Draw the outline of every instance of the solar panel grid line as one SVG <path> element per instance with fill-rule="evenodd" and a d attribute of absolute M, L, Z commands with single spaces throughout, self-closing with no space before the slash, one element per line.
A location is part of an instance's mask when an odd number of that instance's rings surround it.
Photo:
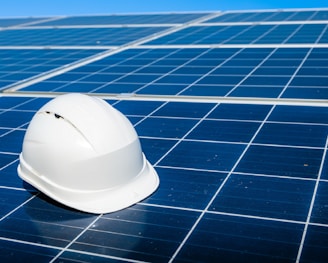
<path fill-rule="evenodd" d="M 304 229 L 298 252 L 297 259 L 296 257 L 296 262 L 300 262 L 303 250 L 304 244 L 306 237 L 309 224 L 311 220 L 312 213 L 315 201 L 317 194 L 318 188 L 322 173 L 326 155 L 328 147 L 328 138 L 327 136 L 325 147 L 320 165 L 319 172 L 317 177 L 315 186 L 312 197 L 309 210 L 304 228 Z"/>
<path fill-rule="evenodd" d="M 172 256 L 169 262 L 172 263 L 180 252 L 185 244 L 192 234 L 202 219 L 209 209 L 216 198 L 219 194 L 230 177 L 231 176 L 241 160 L 246 153 L 250 146 L 268 118 L 273 111 L 275 107 L 274 105 L 269 111 L 264 119 L 250 140 L 247 144 L 231 169 L 224 179 L 223 181 L 210 200 L 191 228 Z M 213 107 L 212 111 L 215 109 Z M 154 164 L 156 165 L 158 162 Z"/>

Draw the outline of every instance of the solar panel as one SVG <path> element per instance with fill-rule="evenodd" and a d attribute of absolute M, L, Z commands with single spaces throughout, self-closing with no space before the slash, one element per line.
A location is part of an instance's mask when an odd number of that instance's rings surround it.
<path fill-rule="evenodd" d="M 0 32 L 0 46 L 112 46 L 122 45 L 165 29 L 165 27 L 139 27 L 133 28 L 128 28 L 51 28 L 53 29 L 45 28 L 31 28 L 27 29 L 25 28 L 6 30 Z"/>
<path fill-rule="evenodd" d="M 256 11 L 251 11 L 253 12 L 247 11 L 240 12 L 232 11 L 228 12 L 218 17 L 206 21 L 206 23 L 220 23 L 234 22 L 238 23 L 243 22 L 266 22 L 273 21 L 277 22 L 288 21 L 310 21 L 327 20 L 328 16 L 328 10 L 299 10 L 295 11 L 285 10 L 281 10 L 279 11 L 264 11 L 260 12 Z"/>
<path fill-rule="evenodd" d="M 38 26 L 63 26 L 84 25 L 88 26 L 93 25 L 115 25 L 132 24 L 136 25 L 155 24 L 179 24 L 184 23 L 201 17 L 209 13 L 200 13 L 170 14 L 162 14 L 143 14 L 109 15 L 87 16 L 81 16 L 67 17 L 61 18 L 54 20 L 45 22 L 37 23 Z"/>
<path fill-rule="evenodd" d="M 328 109 L 326 101 L 328 96 L 327 61 L 327 9 L 304 10 L 240 11 L 205 13 L 110 15 L 43 18 L 25 18 L 2 20 L 4 26 L 23 25 L 0 30 L 0 262 L 14 262 L 24 260 L 30 262 L 296 262 L 327 262 L 327 189 Z M 128 117 L 138 133 L 143 151 L 160 176 L 160 186 L 154 194 L 129 208 L 114 213 L 97 215 L 84 213 L 64 207 L 21 180 L 16 172 L 25 132 L 32 117 L 38 109 L 56 95 L 69 92 L 79 92 L 101 97 Z"/>
<path fill-rule="evenodd" d="M 24 18 L 20 17 L 22 18 L 0 18 L 0 27 L 6 27 L 17 26 L 33 24 L 37 22 L 45 20 L 47 18 L 34 18 L 32 17 L 28 18 Z"/>

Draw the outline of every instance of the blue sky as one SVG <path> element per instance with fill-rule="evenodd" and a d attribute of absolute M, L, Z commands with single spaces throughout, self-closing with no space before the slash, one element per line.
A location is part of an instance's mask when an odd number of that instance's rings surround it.
<path fill-rule="evenodd" d="M 51 0 L 3 0 L 0 10 L 0 17 L 23 16 L 41 16 L 64 15 L 97 14 L 123 13 L 140 12 L 156 12 L 179 11 L 200 11 L 223 10 L 265 9 L 290 8 L 305 8 L 328 7 L 328 0 L 239 0 L 227 0 L 223 1 L 217 0 Z"/>

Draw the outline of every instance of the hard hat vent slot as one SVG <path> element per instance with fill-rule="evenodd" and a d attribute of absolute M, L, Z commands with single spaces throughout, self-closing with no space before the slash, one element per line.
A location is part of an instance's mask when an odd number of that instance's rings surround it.
<path fill-rule="evenodd" d="M 54 115 L 55 118 L 60 119 L 64 119 L 64 117 L 59 114 L 48 111 L 45 111 L 46 114 L 49 114 Z"/>
<path fill-rule="evenodd" d="M 63 118 L 61 115 L 54 113 L 54 116 L 58 119 Z"/>

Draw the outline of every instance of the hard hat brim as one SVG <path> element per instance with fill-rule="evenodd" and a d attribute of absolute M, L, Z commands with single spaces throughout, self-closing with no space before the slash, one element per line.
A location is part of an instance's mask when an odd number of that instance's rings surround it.
<path fill-rule="evenodd" d="M 143 200 L 153 193 L 159 187 L 159 178 L 154 168 L 143 155 L 143 167 L 139 174 L 131 180 L 123 185 L 120 185 L 113 188 L 93 191 L 88 191 L 74 190 L 66 188 L 49 181 L 45 175 L 38 174 L 24 159 L 22 153 L 20 156 L 20 163 L 18 167 L 18 174 L 22 179 L 30 184 L 43 193 L 62 204 L 77 210 L 85 212 L 98 214 L 114 212 L 126 208 Z"/>

